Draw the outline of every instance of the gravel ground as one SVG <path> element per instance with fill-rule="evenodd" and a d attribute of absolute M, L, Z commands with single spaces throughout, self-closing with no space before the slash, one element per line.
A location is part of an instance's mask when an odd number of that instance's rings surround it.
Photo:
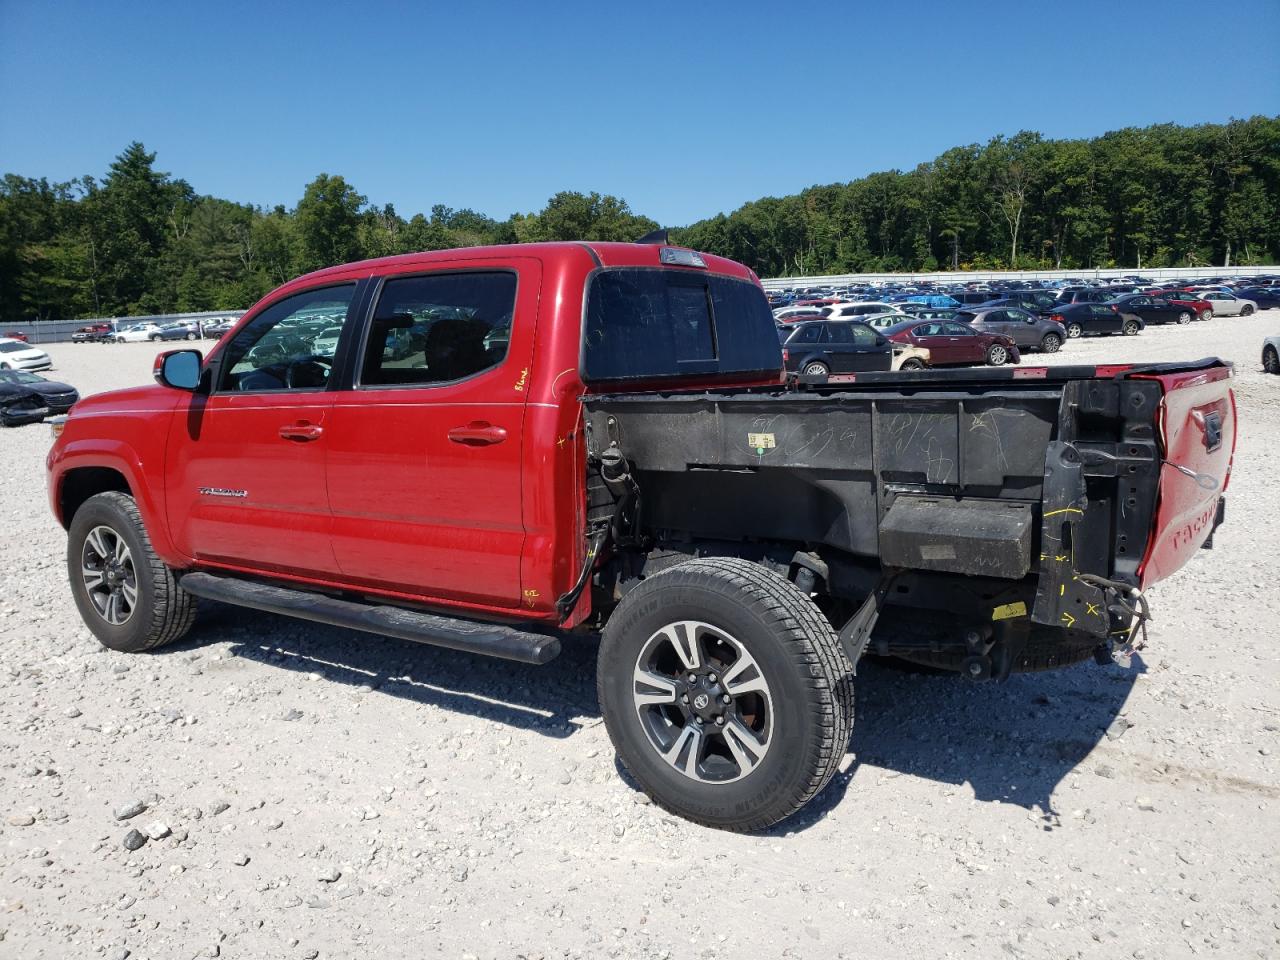
<path fill-rule="evenodd" d="M 1217 354 L 1237 362 L 1240 437 L 1226 520 L 1215 546 L 1154 591 L 1150 646 L 1117 667 L 1082 666 L 984 686 L 868 665 L 858 673 L 858 721 L 841 775 L 802 815 L 768 835 L 736 837 L 667 817 L 620 774 L 595 704 L 592 645 L 576 641 L 549 667 L 525 667 L 208 604 L 187 641 L 146 657 L 105 652 L 79 622 L 63 573 L 64 533 L 50 517 L 43 492 L 47 426 L 0 432 L 0 681 L 0 955 L 25 958 L 780 957 L 1275 957 L 1280 948 L 1276 858 L 1280 827 L 1277 543 L 1280 379 L 1259 372 L 1261 338 L 1280 333 L 1280 310 L 1245 319 L 1223 319 L 1071 344 L 1046 362 L 1190 359 Z M 148 381 L 154 345 L 53 345 L 57 376 L 88 393 Z"/>

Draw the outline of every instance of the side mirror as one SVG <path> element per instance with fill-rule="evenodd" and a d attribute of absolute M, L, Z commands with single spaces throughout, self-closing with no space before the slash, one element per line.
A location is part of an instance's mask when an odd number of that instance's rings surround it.
<path fill-rule="evenodd" d="M 194 392 L 200 383 L 203 354 L 197 350 L 178 350 L 160 354 L 156 358 L 153 370 L 153 374 L 157 382 L 166 387 Z"/>

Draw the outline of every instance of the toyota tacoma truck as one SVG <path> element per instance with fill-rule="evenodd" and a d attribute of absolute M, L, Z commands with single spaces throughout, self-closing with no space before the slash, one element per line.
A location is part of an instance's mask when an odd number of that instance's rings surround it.
<path fill-rule="evenodd" d="M 537 665 L 553 660 L 570 630 L 599 636 L 597 689 L 603 718 L 621 761 L 659 805 L 704 825 L 760 830 L 793 814 L 828 784 L 848 746 L 854 714 L 852 676 L 863 654 L 897 657 L 983 679 L 1074 663 L 1128 641 L 1148 614 L 1144 591 L 1206 546 L 1222 517 L 1236 428 L 1230 366 L 1214 359 L 1182 364 L 991 368 L 787 377 L 769 304 L 755 275 L 742 265 L 656 239 L 640 243 L 552 243 L 429 252 L 334 267 L 293 280 L 257 303 L 208 353 L 179 349 L 156 356 L 155 384 L 88 397 L 74 407 L 47 455 L 50 507 L 68 532 L 67 564 L 74 600 L 91 631 L 110 649 L 140 653 L 180 639 L 193 624 L 197 597 Z M 337 326 L 336 344 L 320 352 L 313 341 Z"/>

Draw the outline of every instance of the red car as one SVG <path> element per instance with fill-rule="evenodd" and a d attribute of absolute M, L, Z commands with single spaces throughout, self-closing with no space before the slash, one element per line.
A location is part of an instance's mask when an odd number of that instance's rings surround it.
<path fill-rule="evenodd" d="M 24 342 L 28 342 L 28 335 L 16 331 L 12 331 L 4 334 L 4 337 L 8 339 L 18 340 Z"/>
<path fill-rule="evenodd" d="M 1173 291 L 1164 295 L 1164 299 L 1177 306 L 1192 310 L 1200 320 L 1210 320 L 1213 316 L 1212 304 L 1200 298 L 1194 294 L 1181 291 Z"/>
<path fill-rule="evenodd" d="M 940 320 L 906 320 L 880 331 L 883 335 L 893 341 L 927 349 L 930 353 L 930 366 L 951 366 L 988 364 L 994 366 L 1020 362 L 1020 353 L 1013 339 L 1005 335 L 980 332 L 964 322 Z"/>

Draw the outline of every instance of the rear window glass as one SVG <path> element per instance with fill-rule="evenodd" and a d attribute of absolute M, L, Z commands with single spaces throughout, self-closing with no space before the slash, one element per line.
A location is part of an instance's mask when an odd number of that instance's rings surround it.
<path fill-rule="evenodd" d="M 673 270 L 626 268 L 600 271 L 592 278 L 588 292 L 584 329 L 583 374 L 585 381 L 664 378 L 676 376 L 779 371 L 781 365 L 779 338 L 767 301 L 761 289 L 748 282 L 721 276 Z"/>

